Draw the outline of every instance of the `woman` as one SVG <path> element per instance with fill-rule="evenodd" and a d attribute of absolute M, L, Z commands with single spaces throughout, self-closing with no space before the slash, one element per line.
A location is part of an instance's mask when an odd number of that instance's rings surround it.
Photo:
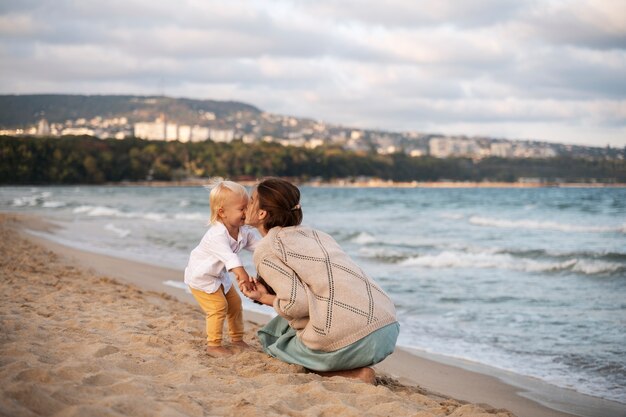
<path fill-rule="evenodd" d="M 258 275 L 262 279 L 252 291 L 241 289 L 247 297 L 266 305 L 273 306 L 278 315 L 257 333 L 266 353 L 288 363 L 297 364 L 323 376 L 342 376 L 360 379 L 370 383 L 374 383 L 375 373 L 369 366 L 376 364 L 393 352 L 399 331 L 393 303 L 386 293 L 362 271 L 330 236 L 320 231 L 300 225 L 303 217 L 298 188 L 287 181 L 275 177 L 260 182 L 253 191 L 246 215 L 246 223 L 257 228 L 263 237 L 254 251 L 254 261 Z"/>

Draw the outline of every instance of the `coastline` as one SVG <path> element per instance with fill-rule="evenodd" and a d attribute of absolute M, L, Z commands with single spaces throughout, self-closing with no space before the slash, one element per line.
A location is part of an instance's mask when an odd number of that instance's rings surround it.
<path fill-rule="evenodd" d="M 485 406 L 508 409 L 520 417 L 565 416 L 580 415 L 595 417 L 621 414 L 623 405 L 551 386 L 540 381 L 501 371 L 477 364 L 406 348 L 398 348 L 394 354 L 376 367 L 378 372 L 397 379 L 402 384 L 421 387 L 432 392 Z M 182 290 L 162 285 L 165 280 L 180 280 L 181 271 L 159 267 L 78 250 L 42 238 L 21 232 L 31 241 L 48 249 L 65 259 L 72 265 L 134 285 L 144 290 L 164 293 L 188 304 L 195 305 L 193 298 Z M 44 220 L 34 217 L 19 216 L 22 221 L 22 228 L 44 231 L 49 227 Z M 263 324 L 269 316 L 246 310 L 245 319 L 253 324 Z"/>
<path fill-rule="evenodd" d="M 626 188 L 626 183 L 580 183 L 558 182 L 537 182 L 531 181 L 527 182 L 475 181 L 421 181 L 399 182 L 390 180 L 372 179 L 361 180 L 341 179 L 329 181 L 300 181 L 292 179 L 294 183 L 305 186 L 324 188 L 324 187 L 351 188 L 438 188 L 446 189 L 453 188 Z M 197 178 L 177 181 L 146 181 L 111 183 L 105 185 L 116 186 L 174 187 L 186 187 L 201 186 L 207 183 L 208 178 Z M 246 186 L 253 186 L 258 182 L 254 180 L 233 178 L 238 182 Z"/>

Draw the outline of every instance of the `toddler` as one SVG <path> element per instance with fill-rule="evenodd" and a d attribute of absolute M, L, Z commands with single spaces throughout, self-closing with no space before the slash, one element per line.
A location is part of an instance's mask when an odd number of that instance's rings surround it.
<path fill-rule="evenodd" d="M 234 287 L 227 271 L 234 273 L 239 285 L 249 290 L 254 288 L 254 283 L 244 269 L 237 253 L 244 249 L 253 251 L 258 241 L 252 229 L 248 227 L 243 227 L 248 200 L 248 193 L 241 184 L 214 177 L 206 188 L 210 190 L 209 202 L 211 211 L 210 228 L 205 234 L 197 247 L 192 250 L 185 272 L 184 282 L 189 286 L 192 294 L 206 315 L 207 353 L 212 356 L 219 357 L 231 354 L 230 350 L 222 346 L 222 335 L 224 320 L 227 320 L 230 339 L 232 345 L 243 348 L 248 346 L 243 340 L 244 328 L 243 324 L 242 303 L 237 291 Z"/>

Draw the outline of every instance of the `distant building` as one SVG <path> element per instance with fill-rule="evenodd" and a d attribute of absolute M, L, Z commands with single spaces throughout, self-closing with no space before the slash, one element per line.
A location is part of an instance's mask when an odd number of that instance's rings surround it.
<path fill-rule="evenodd" d="M 222 142 L 227 143 L 231 142 L 234 138 L 234 130 L 226 130 L 214 129 L 210 129 L 209 136 L 209 138 L 215 142 Z"/>
<path fill-rule="evenodd" d="M 185 125 L 179 125 L 178 128 L 178 140 L 182 142 L 187 142 L 191 141 L 191 130 L 192 130 L 191 126 Z"/>
<path fill-rule="evenodd" d="M 136 137 L 151 140 L 160 140 L 188 142 L 197 142 L 204 141 L 210 138 L 212 131 L 208 128 L 196 125 L 192 126 L 186 125 L 179 125 L 175 123 L 167 123 L 161 118 L 153 122 L 147 122 L 135 123 L 134 128 L 134 133 Z M 223 141 L 228 137 L 215 135 Z"/>
<path fill-rule="evenodd" d="M 140 122 L 134 124 L 134 131 L 135 137 L 144 139 L 153 140 L 165 140 L 166 136 L 166 124 L 164 120 L 158 119 L 154 122 Z"/>
<path fill-rule="evenodd" d="M 309 149 L 314 149 L 325 144 L 324 140 L 320 138 L 313 138 L 305 142 L 304 146 Z"/>
<path fill-rule="evenodd" d="M 178 140 L 182 142 L 195 142 L 206 141 L 209 137 L 209 128 L 203 127 L 196 125 L 192 126 L 186 125 L 178 125 Z"/>
<path fill-rule="evenodd" d="M 514 153 L 512 144 L 507 142 L 492 142 L 490 145 L 490 150 L 491 156 L 497 157 L 506 158 L 512 157 Z"/>
<path fill-rule="evenodd" d="M 49 124 L 47 120 L 45 119 L 41 119 L 38 123 L 36 133 L 39 136 L 47 136 L 51 133 Z"/>
<path fill-rule="evenodd" d="M 94 136 L 95 131 L 92 129 L 87 128 L 89 127 L 67 127 L 61 131 L 61 135 L 67 135 L 80 136 L 85 135 L 90 136 Z"/>
<path fill-rule="evenodd" d="M 202 127 L 196 125 L 191 128 L 191 133 L 190 140 L 193 142 L 205 141 L 209 139 L 210 133 L 210 129 L 206 127 Z"/>
<path fill-rule="evenodd" d="M 179 126 L 176 124 L 171 123 L 167 123 L 165 129 L 165 140 L 170 141 L 174 141 L 179 139 Z"/>
<path fill-rule="evenodd" d="M 69 135 L 80 136 L 84 135 L 93 136 L 95 135 L 95 131 L 92 129 L 85 127 L 68 127 L 70 128 L 65 128 L 59 133 L 62 135 Z"/>
<path fill-rule="evenodd" d="M 475 140 L 461 137 L 436 137 L 429 140 L 429 151 L 430 155 L 440 158 L 455 157 L 475 157 L 480 155 L 480 148 Z"/>
<path fill-rule="evenodd" d="M 354 130 L 350 132 L 350 139 L 354 140 L 358 140 L 362 138 L 363 134 L 363 132 L 362 131 Z"/>

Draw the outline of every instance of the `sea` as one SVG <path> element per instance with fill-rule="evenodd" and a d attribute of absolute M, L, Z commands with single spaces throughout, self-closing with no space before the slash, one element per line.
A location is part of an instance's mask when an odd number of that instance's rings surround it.
<path fill-rule="evenodd" d="M 301 186 L 304 223 L 331 234 L 349 254 L 394 299 L 401 327 L 399 345 L 486 365 L 601 398 L 626 403 L 626 188 L 342 188 Z M 163 284 L 184 290 L 183 273 L 189 254 L 206 231 L 209 216 L 208 193 L 203 187 L 69 186 L 65 187 L 0 187 L 0 211 L 28 213 L 42 216 L 58 226 L 49 233 L 31 232 L 75 248 L 172 268 L 181 271 Z M 248 272 L 255 273 L 250 253 L 241 255 Z M 268 312 L 267 308 L 246 302 L 246 308 Z"/>

